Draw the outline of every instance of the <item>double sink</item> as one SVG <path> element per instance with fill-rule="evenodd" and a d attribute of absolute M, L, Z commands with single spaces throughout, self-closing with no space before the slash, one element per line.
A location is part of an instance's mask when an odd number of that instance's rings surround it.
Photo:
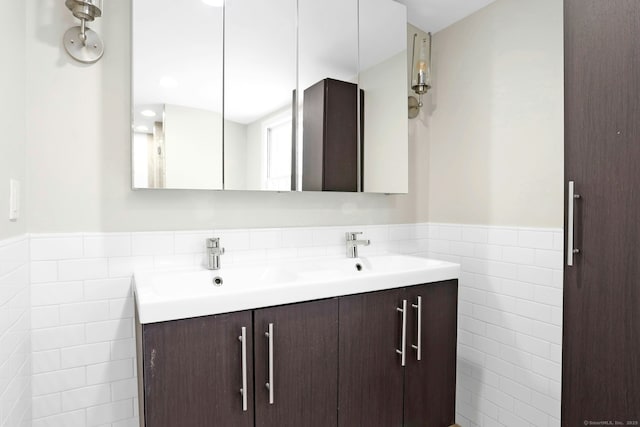
<path fill-rule="evenodd" d="M 145 324 L 245 310 L 382 290 L 455 279 L 459 278 L 459 264 L 405 255 L 384 255 L 351 259 L 305 259 L 253 264 L 249 266 L 225 266 L 218 270 L 184 270 L 136 272 L 134 277 L 137 312 L 140 323 Z"/>

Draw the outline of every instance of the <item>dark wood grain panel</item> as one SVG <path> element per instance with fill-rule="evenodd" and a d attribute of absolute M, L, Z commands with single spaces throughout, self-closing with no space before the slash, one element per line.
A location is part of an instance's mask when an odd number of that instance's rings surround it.
<path fill-rule="evenodd" d="M 326 300 L 255 310 L 255 369 L 256 427 L 329 427 L 337 425 L 338 333 L 338 299 Z M 264 334 L 268 329 L 269 322 L 274 324 L 274 404 L 269 404 L 268 391 L 264 384 L 268 381 L 268 341 Z"/>
<path fill-rule="evenodd" d="M 142 330 L 143 338 L 145 414 L 146 427 L 205 427 L 216 426 L 252 427 L 254 422 L 252 382 L 249 383 L 249 410 L 243 413 L 240 390 L 242 386 L 241 343 L 238 338 L 242 327 L 247 327 L 248 378 L 253 379 L 252 360 L 252 312 L 236 313 L 143 325 Z"/>
<path fill-rule="evenodd" d="M 455 419 L 457 326 L 457 281 L 453 280 L 408 288 L 407 293 L 410 305 L 417 305 L 418 297 L 422 299 L 421 337 L 422 355 L 421 360 L 417 361 L 417 350 L 412 348 L 408 354 L 405 378 L 404 427 L 447 427 L 454 424 Z M 412 307 L 410 311 L 408 331 L 409 346 L 418 344 L 418 309 Z"/>
<path fill-rule="evenodd" d="M 358 125 L 360 121 L 358 117 L 358 100 L 359 96 L 357 84 L 331 79 L 326 79 L 325 124 L 325 132 L 323 164 L 324 171 L 323 178 L 323 191 L 356 192 L 358 183 Z"/>
<path fill-rule="evenodd" d="M 323 80 L 304 90 L 303 109 L 302 122 L 303 120 L 302 161 L 302 191 L 323 191 L 323 179 L 324 149 L 325 127 L 324 114 L 325 106 L 324 102 L 325 96 L 325 82 Z"/>
<path fill-rule="evenodd" d="M 140 426 L 142 427 L 146 426 L 145 417 L 145 403 L 144 380 L 144 373 L 143 328 L 139 320 L 139 315 L 137 306 L 137 302 L 135 305 L 135 329 L 136 351 L 136 369 L 138 373 L 137 389 L 138 391 L 138 405 Z M 134 298 L 138 298 L 136 294 Z"/>
<path fill-rule="evenodd" d="M 564 296 L 562 426 L 583 425 L 584 421 L 640 421 L 640 220 L 640 174 L 637 169 L 640 162 L 640 86 L 640 3 L 636 0 L 565 0 L 565 181 L 576 181 L 576 190 L 582 197 L 576 204 L 576 246 L 581 250 L 574 267 L 565 267 Z"/>
<path fill-rule="evenodd" d="M 340 366 L 339 379 L 339 413 L 338 426 L 343 427 L 365 426 L 370 427 L 395 427 L 402 426 L 403 416 L 403 391 L 404 369 L 401 365 L 400 357 L 395 350 L 400 348 L 401 332 L 401 315 L 396 308 L 401 307 L 405 293 L 404 288 L 386 291 L 345 297 L 340 298 L 340 313 L 339 328 L 340 332 L 339 353 Z"/>
<path fill-rule="evenodd" d="M 325 79 L 304 90 L 303 111 L 303 161 L 302 190 L 307 191 L 327 191 L 356 192 L 358 184 L 358 88 L 355 84 L 332 79 Z"/>

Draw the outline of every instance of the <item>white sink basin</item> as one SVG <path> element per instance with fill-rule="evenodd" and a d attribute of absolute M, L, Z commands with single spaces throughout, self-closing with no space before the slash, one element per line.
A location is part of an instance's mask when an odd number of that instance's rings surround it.
<path fill-rule="evenodd" d="M 136 283 L 148 284 L 148 287 L 136 286 L 136 290 L 150 290 L 155 296 L 176 298 L 181 299 L 185 297 L 199 297 L 249 291 L 258 284 L 262 286 L 287 283 L 295 281 L 297 277 L 295 273 L 280 266 L 265 265 L 263 266 L 253 266 L 245 268 L 227 268 L 216 271 L 204 270 L 187 270 L 136 274 Z"/>
<path fill-rule="evenodd" d="M 401 255 L 387 255 L 354 259 L 336 259 L 296 260 L 279 263 L 226 267 L 216 271 L 202 270 L 191 270 L 135 272 L 135 292 L 139 319 L 142 324 L 230 312 L 394 288 L 459 278 L 459 264 Z"/>
<path fill-rule="evenodd" d="M 329 264 L 337 266 L 340 271 L 346 273 L 361 273 L 394 274 L 439 267 L 457 265 L 441 261 L 412 256 L 398 255 L 386 255 L 388 256 L 364 257 L 355 259 L 349 259 L 331 260 Z M 357 269 L 360 264 L 361 270 Z"/>

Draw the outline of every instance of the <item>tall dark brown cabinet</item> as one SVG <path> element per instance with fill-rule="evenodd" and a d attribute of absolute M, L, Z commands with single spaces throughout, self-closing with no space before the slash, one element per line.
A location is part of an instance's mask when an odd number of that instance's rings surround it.
<path fill-rule="evenodd" d="M 579 426 L 590 422 L 640 422 L 640 0 L 565 0 L 565 169 L 566 189 L 564 303 L 562 395 L 562 426 Z M 571 184 L 577 197 L 572 197 Z"/>
<path fill-rule="evenodd" d="M 356 84 L 332 79 L 325 79 L 304 90 L 303 113 L 303 159 L 302 190 L 307 191 L 329 191 L 358 192 L 358 88 Z"/>

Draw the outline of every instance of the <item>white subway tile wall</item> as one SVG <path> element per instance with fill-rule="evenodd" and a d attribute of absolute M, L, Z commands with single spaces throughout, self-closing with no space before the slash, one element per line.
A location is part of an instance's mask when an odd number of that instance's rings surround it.
<path fill-rule="evenodd" d="M 429 256 L 461 263 L 463 274 L 460 282 L 458 421 L 463 426 L 553 426 L 559 424 L 561 288 L 561 231 L 431 224 L 192 231 L 182 232 L 35 235 L 31 237 L 33 388 L 33 427 L 138 426 L 131 274 L 136 268 L 151 269 L 204 266 L 205 238 L 217 236 L 226 250 L 221 265 L 239 265 L 259 260 L 307 257 L 345 257 L 345 231 L 362 231 L 373 244 L 359 249 L 362 256 L 392 252 Z"/>
<path fill-rule="evenodd" d="M 29 258 L 29 239 L 25 236 L 0 241 L 0 427 L 24 427 L 31 426 L 31 379 L 30 313 Z"/>
<path fill-rule="evenodd" d="M 155 257 L 174 252 L 174 233 L 119 233 L 93 234 L 31 235 L 32 319 L 32 336 L 33 364 L 32 370 L 33 426 L 63 426 L 67 427 L 102 426 L 137 426 L 137 416 L 133 328 L 133 302 L 131 286 L 131 273 L 136 265 L 153 267 Z"/>
<path fill-rule="evenodd" d="M 561 229 L 532 229 L 439 224 L 429 224 L 427 257 L 461 263 L 459 299 L 457 421 L 462 427 L 491 426 L 516 427 L 560 427 L 560 384 L 561 378 L 563 233 Z"/>

